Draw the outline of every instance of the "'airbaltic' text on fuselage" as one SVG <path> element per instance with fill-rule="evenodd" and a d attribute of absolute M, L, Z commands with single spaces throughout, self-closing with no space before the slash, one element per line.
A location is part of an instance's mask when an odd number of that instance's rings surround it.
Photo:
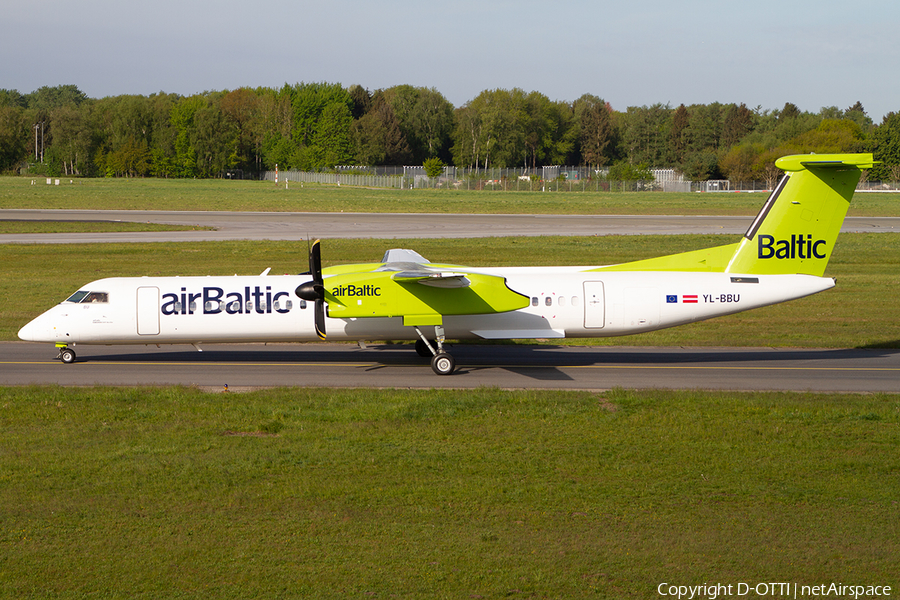
<path fill-rule="evenodd" d="M 181 288 L 180 293 L 166 293 L 162 295 L 161 311 L 163 315 L 193 314 L 201 309 L 203 314 L 269 314 L 273 312 L 282 314 L 290 312 L 290 304 L 281 298 L 290 298 L 289 292 L 283 291 L 272 292 L 271 286 L 266 286 L 264 291 L 258 285 L 253 288 L 246 286 L 243 292 L 238 291 L 226 292 L 220 287 L 204 287 L 201 292 L 187 292 L 186 288 Z M 202 307 L 196 304 L 198 300 L 202 301 Z"/>
<path fill-rule="evenodd" d="M 341 286 L 333 288 L 331 294 L 336 297 L 356 297 L 377 296 L 381 296 L 381 288 L 368 284 L 358 286 L 350 284 L 346 286 Z"/>
<path fill-rule="evenodd" d="M 771 235 L 759 234 L 758 239 L 758 259 L 765 259 L 775 258 L 780 259 L 807 259 L 814 258 L 825 259 L 827 255 L 819 250 L 820 246 L 825 245 L 826 240 L 819 240 L 813 241 L 812 235 L 792 234 L 790 239 L 777 240 Z"/>

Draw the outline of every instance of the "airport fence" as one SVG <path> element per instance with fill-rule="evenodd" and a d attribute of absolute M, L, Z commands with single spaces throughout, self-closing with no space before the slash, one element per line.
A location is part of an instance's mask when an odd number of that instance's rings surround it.
<path fill-rule="evenodd" d="M 534 169 L 467 169 L 446 166 L 441 176 L 431 178 L 426 175 L 423 167 L 339 167 L 333 172 L 283 171 L 266 171 L 260 174 L 260 179 L 287 185 L 291 183 L 312 183 L 329 185 L 397 189 L 421 189 L 516 192 L 624 192 L 647 191 L 689 192 L 769 192 L 772 184 L 764 181 L 733 182 L 728 180 L 684 181 L 672 170 L 653 170 L 655 179 L 642 181 L 619 181 L 606 179 L 604 172 L 585 167 L 546 167 Z M 861 181 L 857 189 L 861 191 L 884 192 L 899 192 L 899 182 Z"/>

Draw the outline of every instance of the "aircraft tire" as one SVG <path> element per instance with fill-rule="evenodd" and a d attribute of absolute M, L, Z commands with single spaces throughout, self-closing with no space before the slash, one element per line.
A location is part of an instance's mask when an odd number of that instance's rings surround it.
<path fill-rule="evenodd" d="M 415 343 L 415 349 L 417 353 L 420 357 L 427 358 L 432 357 L 432 352 L 427 345 L 422 339 L 418 339 Z"/>
<path fill-rule="evenodd" d="M 75 362 L 76 356 L 75 352 L 72 349 L 65 348 L 60 351 L 59 359 L 65 364 L 70 364 Z"/>
<path fill-rule="evenodd" d="M 439 375 L 451 375 L 455 369 L 455 359 L 449 354 L 443 352 L 436 355 L 432 358 L 431 365 L 434 372 Z"/>

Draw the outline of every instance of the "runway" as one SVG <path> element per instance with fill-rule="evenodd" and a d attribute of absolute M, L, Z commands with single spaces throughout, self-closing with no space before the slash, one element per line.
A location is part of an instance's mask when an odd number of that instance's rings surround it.
<path fill-rule="evenodd" d="M 113 385 L 187 385 L 220 392 L 227 384 L 231 391 L 277 386 L 349 387 L 354 388 L 472 388 L 486 386 L 513 389 L 601 390 L 615 387 L 749 391 L 883 392 L 900 393 L 900 350 L 840 349 L 569 347 L 550 345 L 454 345 L 449 349 L 458 362 L 456 374 L 438 377 L 432 371 L 428 360 L 418 357 L 411 345 L 376 345 L 364 349 L 352 344 L 315 343 L 303 344 L 209 345 L 201 353 L 188 346 L 75 346 L 79 360 L 68 366 L 54 359 L 56 352 L 52 345 L 17 342 L 0 343 L 0 385 L 55 384 L 67 386 Z"/>
<path fill-rule="evenodd" d="M 19 234 L 0 234 L 0 243 L 33 243 L 66 244 L 144 242 L 185 242 L 243 240 L 293 240 L 347 238 L 404 239 L 409 238 L 461 238 L 558 235 L 571 236 L 658 234 L 743 234 L 752 222 L 753 216 L 737 216 L 597 215 L 500 215 L 364 213 L 306 213 L 80 210 L 46 210 L 2 209 L 0 220 L 73 221 L 119 221 L 214 227 L 214 231 Z M 879 232 L 900 231 L 900 217 L 848 217 L 843 224 L 843 232 Z"/>

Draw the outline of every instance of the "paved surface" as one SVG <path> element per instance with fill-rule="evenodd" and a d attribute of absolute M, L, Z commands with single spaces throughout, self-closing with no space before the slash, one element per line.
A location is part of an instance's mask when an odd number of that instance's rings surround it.
<path fill-rule="evenodd" d="M 460 388 L 487 386 L 515 389 L 608 389 L 614 387 L 725 390 L 755 390 L 900 393 L 900 350 L 879 350 L 731 348 L 693 348 L 575 347 L 533 345 L 454 345 L 450 350 L 457 361 L 457 372 L 451 376 L 434 375 L 427 359 L 419 358 L 410 345 L 369 346 L 366 350 L 350 344 L 209 345 L 201 354 L 189 346 L 77 346 L 78 361 L 68 366 L 54 359 L 56 352 L 52 345 L 21 342 L 0 343 L 0 385 L 50 384 L 71 385 L 193 385 L 220 391 L 226 383 L 235 392 L 247 387 L 286 386 Z"/>
<path fill-rule="evenodd" d="M 74 243 L 211 241 L 234 240 L 305 240 L 309 238 L 441 238 L 560 235 L 707 234 L 712 233 L 743 234 L 750 225 L 753 217 L 727 216 L 528 215 L 393 214 L 373 213 L 309 213 L 156 211 L 42 210 L 4 209 L 0 211 L 0 220 L 117 221 L 142 222 L 215 227 L 217 231 L 37 234 L 0 234 L 0 243 Z M 900 231 L 900 217 L 848 217 L 842 231 L 849 232 L 872 231 Z"/>

